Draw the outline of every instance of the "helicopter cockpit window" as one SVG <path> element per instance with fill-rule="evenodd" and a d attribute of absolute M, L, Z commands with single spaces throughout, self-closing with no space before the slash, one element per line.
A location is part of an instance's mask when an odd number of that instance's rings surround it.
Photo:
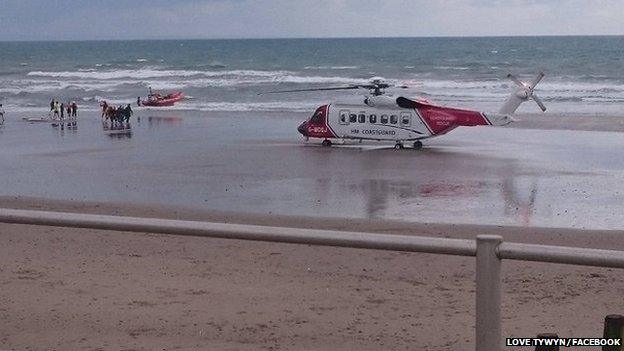
<path fill-rule="evenodd" d="M 359 114 L 358 117 L 358 122 L 361 123 L 365 123 L 366 119 L 366 115 L 364 114 Z"/>
<path fill-rule="evenodd" d="M 371 114 L 369 117 L 369 122 L 373 124 L 377 122 L 377 116 L 375 114 Z"/>
<path fill-rule="evenodd" d="M 388 115 L 381 115 L 380 120 L 382 124 L 387 124 L 388 122 Z"/>
<path fill-rule="evenodd" d="M 349 117 L 349 121 L 350 123 L 354 123 L 357 122 L 357 115 L 355 114 L 350 114 Z"/>
<path fill-rule="evenodd" d="M 318 123 L 322 122 L 323 118 L 323 112 L 322 110 L 317 110 L 311 119 L 311 122 L 315 124 Z"/>
<path fill-rule="evenodd" d="M 390 123 L 393 124 L 397 124 L 398 122 L 398 116 L 396 115 L 391 115 L 390 118 Z"/>

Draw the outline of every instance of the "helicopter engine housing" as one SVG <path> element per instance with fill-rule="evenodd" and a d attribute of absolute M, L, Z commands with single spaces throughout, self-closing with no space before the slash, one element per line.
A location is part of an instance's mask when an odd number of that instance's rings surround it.
<path fill-rule="evenodd" d="M 397 108 L 396 99 L 388 96 L 382 95 L 378 96 L 369 96 L 365 97 L 364 102 L 367 105 L 371 107 Z"/>

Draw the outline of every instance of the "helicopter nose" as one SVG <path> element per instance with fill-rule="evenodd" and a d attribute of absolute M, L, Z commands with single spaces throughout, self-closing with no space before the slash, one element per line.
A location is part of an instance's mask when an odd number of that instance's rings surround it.
<path fill-rule="evenodd" d="M 307 121 L 305 121 L 299 125 L 297 129 L 299 133 L 303 134 L 302 135 L 307 137 L 308 136 L 307 127 Z"/>

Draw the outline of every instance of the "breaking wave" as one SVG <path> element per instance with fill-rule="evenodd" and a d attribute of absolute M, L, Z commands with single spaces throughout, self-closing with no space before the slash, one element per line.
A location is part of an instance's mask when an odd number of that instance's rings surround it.
<path fill-rule="evenodd" d="M 358 69 L 361 67 L 357 66 L 307 66 L 303 69 L 310 70 L 353 70 Z"/>
<path fill-rule="evenodd" d="M 294 72 L 288 71 L 231 70 L 213 71 L 177 70 L 138 69 L 140 70 L 113 70 L 105 71 L 85 70 L 52 72 L 54 71 L 31 71 L 26 75 L 32 78 L 58 78 L 71 81 L 73 85 L 88 85 L 94 88 L 100 87 L 108 81 L 112 88 L 116 85 L 125 84 L 149 83 L 154 89 L 174 89 L 210 87 L 227 87 L 241 85 L 287 83 L 300 84 L 362 84 L 369 81 L 365 79 L 336 76 L 315 76 L 299 75 Z"/>
<path fill-rule="evenodd" d="M 178 110 L 201 111 L 243 112 L 255 111 L 266 112 L 288 111 L 297 112 L 310 112 L 317 108 L 319 103 L 301 101 L 293 102 L 273 101 L 271 102 L 208 102 L 198 103 L 182 102 L 172 107 L 158 108 L 160 110 Z"/>
<path fill-rule="evenodd" d="M 133 79 L 140 79 L 178 77 L 222 77 L 231 76 L 264 77 L 270 77 L 291 74 L 287 71 L 269 71 L 247 70 L 200 71 L 196 70 L 163 70 L 144 68 L 146 69 L 126 70 L 90 71 L 32 71 L 27 73 L 28 76 L 35 77 L 75 78 L 82 79 L 88 79 L 107 80 L 128 78 Z"/>

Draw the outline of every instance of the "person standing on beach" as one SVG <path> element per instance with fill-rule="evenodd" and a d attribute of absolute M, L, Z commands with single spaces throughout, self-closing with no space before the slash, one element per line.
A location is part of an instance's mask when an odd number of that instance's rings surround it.
<path fill-rule="evenodd" d="M 3 104 L 0 104 L 0 124 L 3 124 L 4 122 L 4 117 L 5 111 L 3 107 Z"/>
<path fill-rule="evenodd" d="M 54 111 L 55 101 L 53 98 L 50 103 L 50 110 L 51 112 Z"/>
<path fill-rule="evenodd" d="M 68 102 L 66 106 L 66 112 L 68 117 L 71 117 L 71 104 Z"/>
<path fill-rule="evenodd" d="M 74 100 L 71 104 L 71 107 L 72 117 L 77 117 L 77 105 L 75 101 Z"/>
<path fill-rule="evenodd" d="M 58 101 L 54 101 L 53 106 L 53 115 L 57 120 L 59 117 L 59 105 Z"/>
<path fill-rule="evenodd" d="M 64 119 L 64 115 L 65 107 L 63 103 L 60 103 L 60 118 L 63 119 Z"/>
<path fill-rule="evenodd" d="M 106 101 L 102 101 L 100 104 L 101 108 L 102 106 L 102 111 L 101 118 L 104 118 L 106 115 L 108 109 L 108 105 Z"/>
<path fill-rule="evenodd" d="M 125 109 L 125 122 L 128 123 L 129 123 L 130 118 L 133 114 L 133 110 L 131 109 L 131 105 L 129 104 L 128 103 Z"/>

